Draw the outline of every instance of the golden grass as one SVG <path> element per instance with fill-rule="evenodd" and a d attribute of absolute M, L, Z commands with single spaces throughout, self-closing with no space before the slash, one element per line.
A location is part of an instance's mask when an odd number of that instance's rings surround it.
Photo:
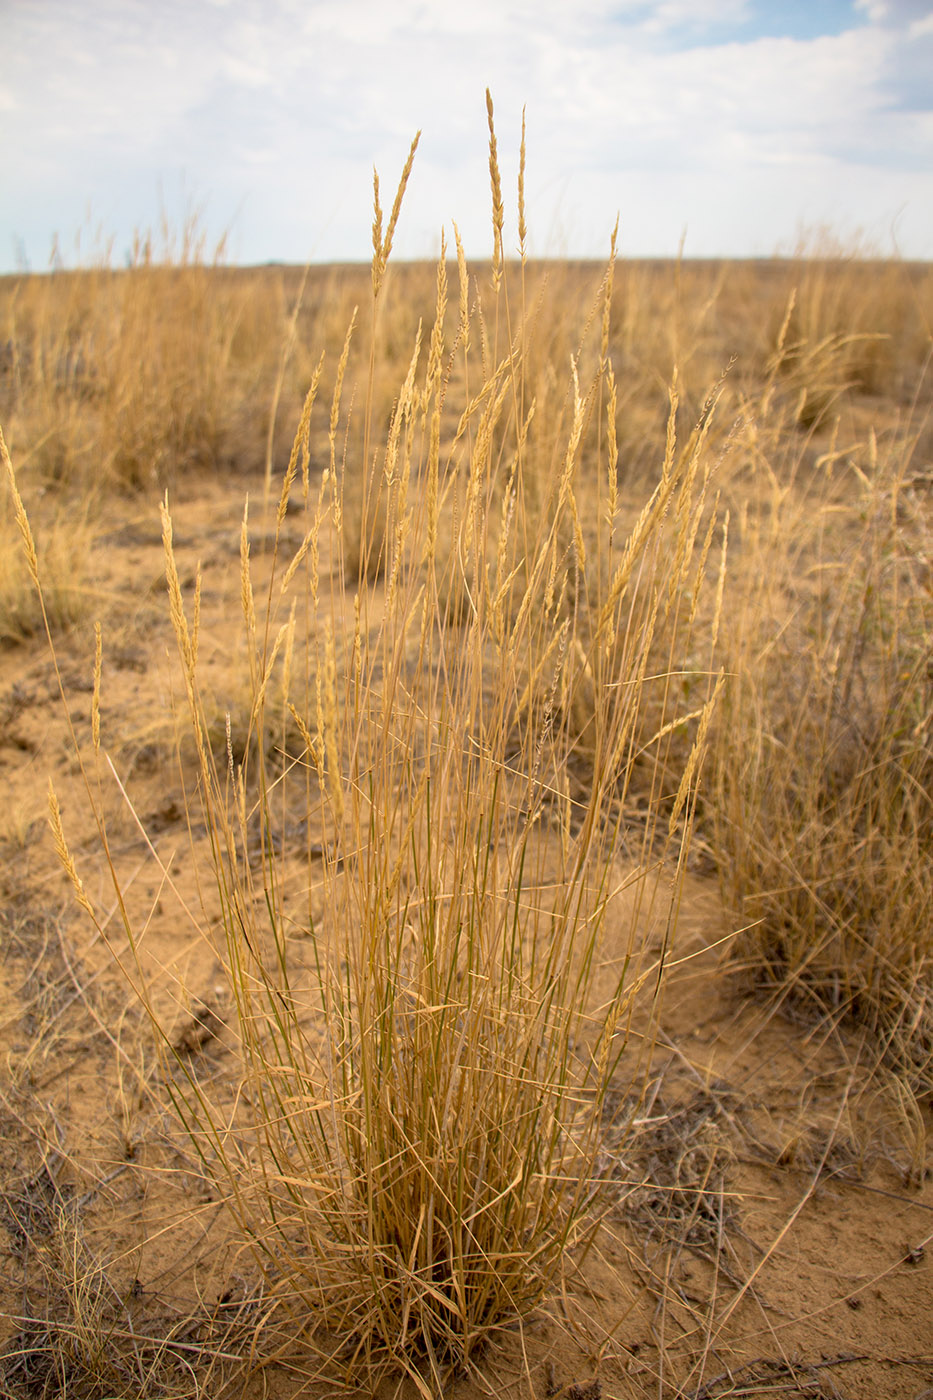
<path fill-rule="evenodd" d="M 345 1380 L 403 1369 L 426 1395 L 440 1392 L 449 1369 L 468 1366 L 486 1339 L 530 1311 L 558 1278 L 566 1253 L 590 1228 L 603 1098 L 623 1059 L 633 998 L 644 981 L 656 1002 L 674 925 L 715 684 L 707 672 L 701 710 L 684 719 L 667 688 L 651 724 L 697 723 L 670 810 L 652 800 L 638 860 L 622 860 L 623 804 L 641 729 L 649 659 L 678 598 L 702 588 L 692 545 L 704 507 L 703 434 L 679 450 L 672 413 L 659 480 L 629 534 L 620 526 L 613 468 L 597 435 L 599 489 L 585 501 L 579 485 L 584 428 L 616 404 L 607 377 L 611 276 L 603 282 L 603 347 L 586 380 L 570 359 L 564 445 L 542 459 L 529 432 L 533 387 L 525 382 L 525 326 L 509 332 L 497 178 L 493 182 L 497 250 L 485 328 L 476 333 L 465 286 L 454 341 L 446 340 L 447 276 L 442 257 L 426 362 L 415 350 L 383 438 L 372 414 L 376 355 L 371 345 L 360 457 L 338 444 L 350 333 L 336 369 L 328 422 L 330 461 L 315 491 L 308 472 L 313 393 L 309 395 L 279 496 L 270 564 L 258 594 L 244 513 L 240 589 L 250 699 L 248 733 L 265 731 L 274 686 L 289 697 L 294 737 L 274 766 L 263 743 L 217 754 L 200 686 L 201 577 L 186 597 L 175 558 L 172 515 L 161 508 L 169 600 L 197 757 L 197 784 L 189 799 L 209 832 L 220 930 L 209 930 L 228 979 L 242 1079 L 235 1118 L 176 1050 L 168 1082 L 182 1125 L 266 1278 L 267 1303 Z M 88 789 L 120 912 L 123 946 L 92 907 L 50 790 L 54 840 L 77 897 L 120 960 L 172 1058 L 172 1041 L 153 992 L 98 796 L 104 772 L 98 737 L 101 659 L 95 665 Z M 586 797 L 570 793 L 567 771 L 579 738 L 560 718 L 580 667 L 593 682 L 588 693 Z M 371 325 L 377 326 L 389 244 L 411 156 L 384 236 L 377 187 Z M 362 475 L 358 558 L 347 559 L 346 505 L 350 472 Z M 441 454 L 441 420 L 455 373 L 468 388 L 456 433 Z M 591 580 L 587 574 L 589 521 L 618 544 Z M 289 560 L 280 533 L 294 497 L 302 514 L 303 542 Z M 451 630 L 441 592 L 454 580 L 463 592 L 460 627 Z M 626 905 L 624 930 L 605 946 L 603 925 Z M 659 935 L 662 951 L 647 959 L 647 941 Z M 490 164 L 497 169 L 490 105 Z"/>
<path fill-rule="evenodd" d="M 750 568 L 741 571 L 742 596 L 734 608 L 724 659 L 732 677 L 725 693 L 713 795 L 717 855 L 731 902 L 750 927 L 736 952 L 754 981 L 808 1006 L 813 1013 L 865 1024 L 888 1060 L 925 1097 L 933 1086 L 933 1023 L 930 996 L 933 944 L 929 919 L 933 830 L 933 609 L 929 581 L 931 533 L 928 487 L 916 488 L 911 451 L 914 435 L 907 427 L 879 451 L 872 435 L 859 459 L 826 463 L 792 493 L 775 493 L 766 510 L 746 510 L 734 560 L 745 546 Z"/>
<path fill-rule="evenodd" d="M 43 483 L 73 483 L 91 497 L 117 489 L 172 486 L 185 472 L 237 463 L 251 466 L 261 461 L 267 427 L 253 409 L 256 393 L 264 395 L 279 362 L 285 315 L 281 289 L 272 284 L 261 288 L 205 261 L 191 231 L 180 250 L 168 246 L 156 254 L 149 240 L 138 244 L 131 266 L 119 272 L 103 266 L 78 272 L 4 279 L 0 304 L 0 337 L 5 343 L 0 386 L 3 420 L 14 445 L 24 470 Z M 228 277 L 227 293 L 219 299 L 213 294 L 217 278 Z"/>
<path fill-rule="evenodd" d="M 93 540 L 93 526 L 86 510 L 77 512 L 45 501 L 45 509 L 35 513 L 36 525 L 35 535 L 27 520 L 21 501 L 4 464 L 4 478 L 0 492 L 0 645 L 8 645 L 44 633 L 43 613 L 53 632 L 61 632 L 92 614 L 97 602 L 90 578 L 89 557 Z M 36 589 L 40 559 L 43 582 L 43 602 Z M 8 450 L 0 432 L 0 447 L 5 465 Z"/>
<path fill-rule="evenodd" d="M 752 266 L 616 264 L 614 234 L 607 268 L 527 261 L 521 146 L 517 263 L 508 260 L 492 103 L 488 103 L 493 258 L 470 269 L 455 230 L 456 262 L 395 267 L 388 258 L 415 142 L 387 220 L 375 185 L 371 268 L 239 272 L 205 264 L 193 242 L 165 266 L 141 245 L 132 269 L 3 281 L 0 406 L 17 469 L 4 446 L 5 544 L 20 536 L 25 565 L 3 549 L 0 598 L 5 634 L 16 641 L 87 617 L 87 539 L 35 503 L 50 484 L 104 509 L 109 492 L 182 482 L 187 472 L 251 465 L 264 489 L 244 513 L 240 542 L 240 634 L 225 673 L 207 668 L 202 578 L 185 578 L 173 539 L 185 506 L 162 502 L 165 573 L 189 737 L 178 737 L 190 831 L 203 828 L 200 911 L 177 892 L 180 912 L 216 950 L 226 982 L 238 1083 L 204 1078 L 175 1035 L 165 1006 L 188 995 L 152 963 L 107 805 L 106 628 L 93 669 L 88 751 L 75 738 L 114 907 L 103 917 L 52 790 L 52 835 L 78 900 L 108 942 L 163 1045 L 164 1083 L 199 1162 L 262 1280 L 257 1345 L 306 1348 L 312 1371 L 371 1386 L 401 1370 L 424 1395 L 441 1394 L 450 1371 L 471 1367 L 489 1339 L 535 1309 L 594 1225 L 606 1093 L 638 1095 L 640 1054 L 628 1040 L 637 1002 L 641 1035 L 654 1026 L 691 849 L 714 864 L 741 933 L 729 961 L 752 985 L 864 1030 L 907 1091 L 929 1094 L 933 618 L 930 609 L 930 271 L 827 255 Z M 79 1345 L 77 1317 L 116 1327 L 101 1297 L 77 1296 L 70 1283 L 61 1346 Z M 161 898 L 171 898 L 174 873 L 158 870 Z"/>

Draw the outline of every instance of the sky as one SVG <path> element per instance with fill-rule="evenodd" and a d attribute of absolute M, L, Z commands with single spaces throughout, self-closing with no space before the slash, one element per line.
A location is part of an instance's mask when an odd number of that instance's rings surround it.
<path fill-rule="evenodd" d="M 492 247 L 485 90 L 492 90 L 506 210 L 505 252 L 517 250 L 517 170 L 523 108 L 526 115 L 526 196 L 529 252 L 536 256 L 603 257 L 617 216 L 621 255 L 721 257 L 762 256 L 825 243 L 826 228 L 843 248 L 933 259 L 933 0 L 410 0 L 0 0 L 0 272 L 109 258 L 121 266 L 137 232 L 196 217 L 209 253 L 225 237 L 226 260 L 243 263 L 366 260 L 371 252 L 373 166 L 379 171 L 383 205 L 389 205 L 413 135 L 422 134 L 394 245 L 398 258 L 434 257 L 456 220 L 470 258 L 488 257 Z"/>

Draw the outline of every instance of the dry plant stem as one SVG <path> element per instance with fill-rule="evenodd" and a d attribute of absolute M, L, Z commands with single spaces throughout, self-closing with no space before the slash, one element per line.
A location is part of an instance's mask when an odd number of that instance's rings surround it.
<path fill-rule="evenodd" d="M 301 309 L 310 266 L 306 265 L 295 300 L 285 339 L 283 343 L 278 372 L 273 391 L 266 444 L 264 487 L 264 510 L 267 509 L 272 486 L 274 441 L 277 417 L 287 365 L 295 344 L 298 318 Z"/>

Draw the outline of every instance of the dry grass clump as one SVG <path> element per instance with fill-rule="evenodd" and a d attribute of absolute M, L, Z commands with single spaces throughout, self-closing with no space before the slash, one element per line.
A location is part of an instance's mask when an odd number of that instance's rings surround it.
<path fill-rule="evenodd" d="M 200 1392 L 188 1356 L 195 1348 L 174 1345 L 171 1335 L 147 1336 L 129 1290 L 116 1286 L 104 1259 L 88 1245 L 82 1223 L 81 1199 L 65 1179 L 67 1175 L 61 1155 L 50 1151 L 33 1174 L 4 1188 L 0 1196 L 0 1211 L 14 1258 L 20 1263 L 23 1275 L 20 1297 L 21 1315 L 10 1320 L 19 1327 L 0 1351 L 0 1379 L 5 1394 L 12 1398 L 74 1396 L 82 1400 L 127 1400 L 138 1396 L 195 1395 Z"/>
<path fill-rule="evenodd" d="M 454 337 L 448 339 L 448 281 L 443 255 L 436 273 L 433 324 L 416 333 L 387 427 L 374 409 L 375 350 L 361 395 L 347 393 L 348 359 L 313 379 L 277 504 L 270 562 L 259 587 L 244 515 L 240 589 L 250 697 L 247 742 L 218 759 L 200 686 L 201 581 L 185 596 L 174 557 L 172 516 L 162 507 L 169 600 L 198 763 L 190 815 L 207 830 L 216 919 L 202 922 L 227 976 L 240 1083 L 225 1092 L 174 1044 L 133 917 L 92 774 L 105 771 L 96 722 L 88 785 L 122 923 L 118 939 L 95 909 L 75 865 L 54 796 L 50 808 L 55 841 L 80 903 L 113 949 L 164 1041 L 168 1083 L 182 1126 L 264 1279 L 265 1336 L 298 1339 L 330 1374 L 373 1385 L 388 1371 L 406 1372 L 425 1396 L 442 1393 L 448 1370 L 471 1366 L 486 1340 L 532 1310 L 560 1274 L 564 1257 L 590 1230 L 604 1096 L 623 1059 L 634 998 L 644 984 L 650 1026 L 673 933 L 715 683 L 707 674 L 692 741 L 664 806 L 660 768 L 651 783 L 644 860 L 622 859 L 624 789 L 640 742 L 641 704 L 664 610 L 703 587 L 693 548 L 705 499 L 702 441 L 678 451 L 672 424 L 657 483 L 630 529 L 623 528 L 615 476 L 614 399 L 606 322 L 588 381 L 575 360 L 551 369 L 566 380 L 568 410 L 556 473 L 532 451 L 524 334 L 508 328 L 498 173 L 490 107 L 495 256 L 481 320 L 460 248 Z M 559 714 L 579 663 L 591 673 L 586 793 L 571 793 L 567 774 L 577 740 Z M 370 325 L 378 328 L 387 261 L 410 160 L 386 222 L 376 189 Z M 293 729 L 275 762 L 248 734 L 264 732 L 276 677 L 287 673 Z M 353 473 L 363 477 L 359 556 L 350 558 L 345 522 Z M 315 481 L 310 466 L 314 416 L 326 421 L 331 462 Z M 591 596 L 585 592 L 588 549 L 615 540 Z M 296 551 L 284 550 L 283 522 L 297 503 L 304 533 Z M 446 435 L 445 405 L 456 379 L 466 388 L 452 438 Z M 581 442 L 596 419 L 592 480 L 581 483 Z M 673 728 L 682 716 L 670 688 L 652 723 Z M 101 662 L 98 658 L 91 718 L 100 711 Z M 451 626 L 450 588 L 459 590 L 457 627 Z M 584 500 L 591 518 L 598 533 L 587 546 Z"/>
<path fill-rule="evenodd" d="M 782 351 L 781 370 L 801 395 L 798 411 L 801 421 L 808 424 L 829 413 L 847 391 L 863 396 L 890 395 L 900 400 L 911 395 L 916 382 L 916 370 L 928 354 L 931 307 L 930 268 L 879 260 L 870 250 L 842 246 L 825 231 L 803 243 L 792 265 L 794 298 L 788 298 L 788 327 Z"/>
<path fill-rule="evenodd" d="M 626 264 L 618 271 L 613 298 L 612 357 L 618 384 L 618 434 L 621 482 L 642 481 L 656 460 L 667 389 L 676 366 L 680 388 L 682 436 L 699 420 L 709 388 L 725 374 L 719 432 L 726 434 L 735 413 L 755 412 L 764 394 L 787 408 L 786 437 L 793 457 L 797 432 L 830 431 L 840 418 L 849 433 L 864 433 L 867 415 L 877 413 L 882 397 L 907 409 L 922 378 L 933 325 L 933 278 L 929 266 L 878 260 L 862 248 L 841 245 L 825 233 L 804 243 L 793 257 L 754 263 L 697 262 Z M 921 391 L 929 398 L 928 380 Z"/>
<path fill-rule="evenodd" d="M 61 503 L 46 499 L 35 516 L 35 532 L 27 518 L 12 472 L 5 472 L 0 491 L 0 645 L 14 644 L 49 630 L 59 633 L 88 617 L 97 599 L 90 582 L 90 558 L 95 531 L 87 507 L 69 511 Z M 4 465 L 8 460 L 8 452 L 0 430 L 0 448 Z M 42 595 L 37 589 L 40 560 L 44 582 Z"/>
<path fill-rule="evenodd" d="M 218 267 L 223 248 L 209 261 L 194 223 L 178 239 L 165 229 L 158 247 L 151 236 L 138 237 L 123 271 L 112 271 L 108 259 L 82 271 L 10 277 L 0 281 L 0 410 L 25 472 L 41 481 L 74 484 L 93 495 L 106 487 L 131 488 L 174 483 L 182 472 L 263 454 L 256 416 L 246 410 L 257 390 L 272 387 L 284 323 L 256 312 L 257 286 Z M 218 276 L 228 277 L 223 296 L 216 296 Z"/>
<path fill-rule="evenodd" d="M 89 558 L 94 533 L 89 522 L 78 519 L 72 514 L 45 511 L 42 526 L 37 525 L 37 552 L 42 564 L 46 615 L 53 632 L 61 632 L 92 615 L 97 601 L 89 576 Z M 0 491 L 0 646 L 20 641 L 43 633 L 43 616 L 34 585 L 19 545 L 19 533 L 10 497 L 8 481 L 4 481 Z"/>
<path fill-rule="evenodd" d="M 882 396 L 907 409 L 923 379 L 933 321 L 933 283 L 928 266 L 879 261 L 856 250 L 844 249 L 825 235 L 800 250 L 795 261 L 775 266 L 772 310 L 763 327 L 768 341 L 757 348 L 758 362 L 791 412 L 796 425 L 806 431 L 844 421 L 847 431 L 864 432 L 866 410 L 875 410 Z"/>
<path fill-rule="evenodd" d="M 251 1300 L 232 1297 L 210 1310 L 195 1303 L 180 1308 L 140 1282 L 136 1269 L 139 1260 L 107 1245 L 114 1231 L 110 1211 L 134 1212 L 133 1196 L 101 1209 L 117 1178 L 130 1171 L 126 1162 L 109 1173 L 104 1183 L 82 1190 L 82 1174 L 63 1148 L 50 1144 L 42 1129 L 33 1132 L 19 1112 L 7 1118 L 8 1100 L 3 1101 L 5 1128 L 12 1122 L 21 1140 L 25 1129 L 32 1142 L 17 1142 L 18 1169 L 0 1187 L 0 1222 L 6 1241 L 4 1336 L 0 1340 L 0 1390 L 10 1400 L 140 1400 L 197 1400 L 220 1394 L 254 1327 Z"/>
<path fill-rule="evenodd" d="M 813 478 L 774 492 L 744 513 L 735 560 L 744 595 L 727 631 L 728 671 L 716 766 L 715 837 L 729 899 L 747 926 L 737 952 L 754 980 L 806 1003 L 818 1014 L 853 1019 L 870 1029 L 889 1061 L 923 1094 L 933 1089 L 933 1024 L 930 1001 L 933 804 L 933 617 L 930 587 L 931 536 L 928 494 L 914 483 L 910 434 L 879 451 L 872 436 L 864 448 L 829 456 Z"/>

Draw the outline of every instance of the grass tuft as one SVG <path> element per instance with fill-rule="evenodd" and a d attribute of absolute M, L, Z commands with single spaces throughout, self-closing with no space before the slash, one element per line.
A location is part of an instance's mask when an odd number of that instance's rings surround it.
<path fill-rule="evenodd" d="M 168 1088 L 182 1127 L 262 1275 L 267 1303 L 340 1378 L 372 1383 L 402 1370 L 426 1396 L 442 1392 L 448 1372 L 469 1366 L 491 1336 L 529 1314 L 558 1280 L 567 1254 L 592 1231 L 603 1098 L 624 1059 L 634 1001 L 643 987 L 649 1025 L 655 1015 L 684 872 L 714 684 L 707 674 L 704 706 L 676 778 L 674 809 L 666 812 L 658 756 L 641 856 L 624 852 L 623 802 L 637 749 L 650 663 L 674 598 L 699 590 L 692 544 L 705 489 L 702 434 L 676 453 L 673 426 L 659 484 L 629 532 L 621 525 L 611 463 L 596 460 L 597 500 L 579 491 L 585 424 L 613 400 L 606 343 L 588 370 L 571 358 L 564 446 L 547 445 L 552 477 L 531 438 L 524 331 L 500 345 L 508 319 L 506 266 L 499 258 L 478 365 L 469 357 L 471 309 L 461 295 L 457 346 L 466 393 L 457 433 L 442 446 L 441 424 L 456 365 L 445 339 L 446 265 L 440 260 L 433 332 L 422 368 L 419 330 L 384 441 L 375 445 L 375 350 L 370 348 L 362 457 L 343 399 L 354 321 L 336 367 L 327 432 L 331 457 L 317 493 L 303 490 L 302 547 L 287 556 L 281 538 L 297 466 L 307 451 L 314 395 L 309 393 L 274 519 L 263 585 L 257 585 L 245 512 L 239 556 L 248 741 L 218 752 L 199 672 L 201 574 L 188 595 L 175 557 L 173 512 L 160 508 L 170 608 L 197 759 L 187 816 L 207 831 L 216 916 L 201 923 L 225 971 L 241 1082 L 235 1108 L 180 1050 L 162 1011 L 98 793 L 107 766 L 97 743 L 101 661 L 96 661 L 87 788 L 115 889 L 119 935 L 102 919 L 96 926 L 128 974 L 163 1044 Z M 581 674 L 587 675 L 587 791 L 569 788 L 578 737 L 562 719 Z M 376 191 L 372 336 L 410 155 L 384 238 Z M 613 569 L 587 593 L 588 534 L 598 527 L 619 541 Z M 265 734 L 287 705 L 293 722 L 276 763 L 248 734 Z M 92 911 L 52 796 L 56 844 L 85 912 Z M 668 686 L 653 705 L 652 725 L 674 726 L 679 704 Z M 348 537 L 352 481 L 362 481 L 361 508 Z M 273 700 L 270 681 L 285 656 L 286 690 Z M 449 626 L 451 582 L 466 600 Z M 668 627 L 663 652 L 675 656 L 679 631 Z M 623 1061 L 637 1081 L 637 1055 Z"/>

